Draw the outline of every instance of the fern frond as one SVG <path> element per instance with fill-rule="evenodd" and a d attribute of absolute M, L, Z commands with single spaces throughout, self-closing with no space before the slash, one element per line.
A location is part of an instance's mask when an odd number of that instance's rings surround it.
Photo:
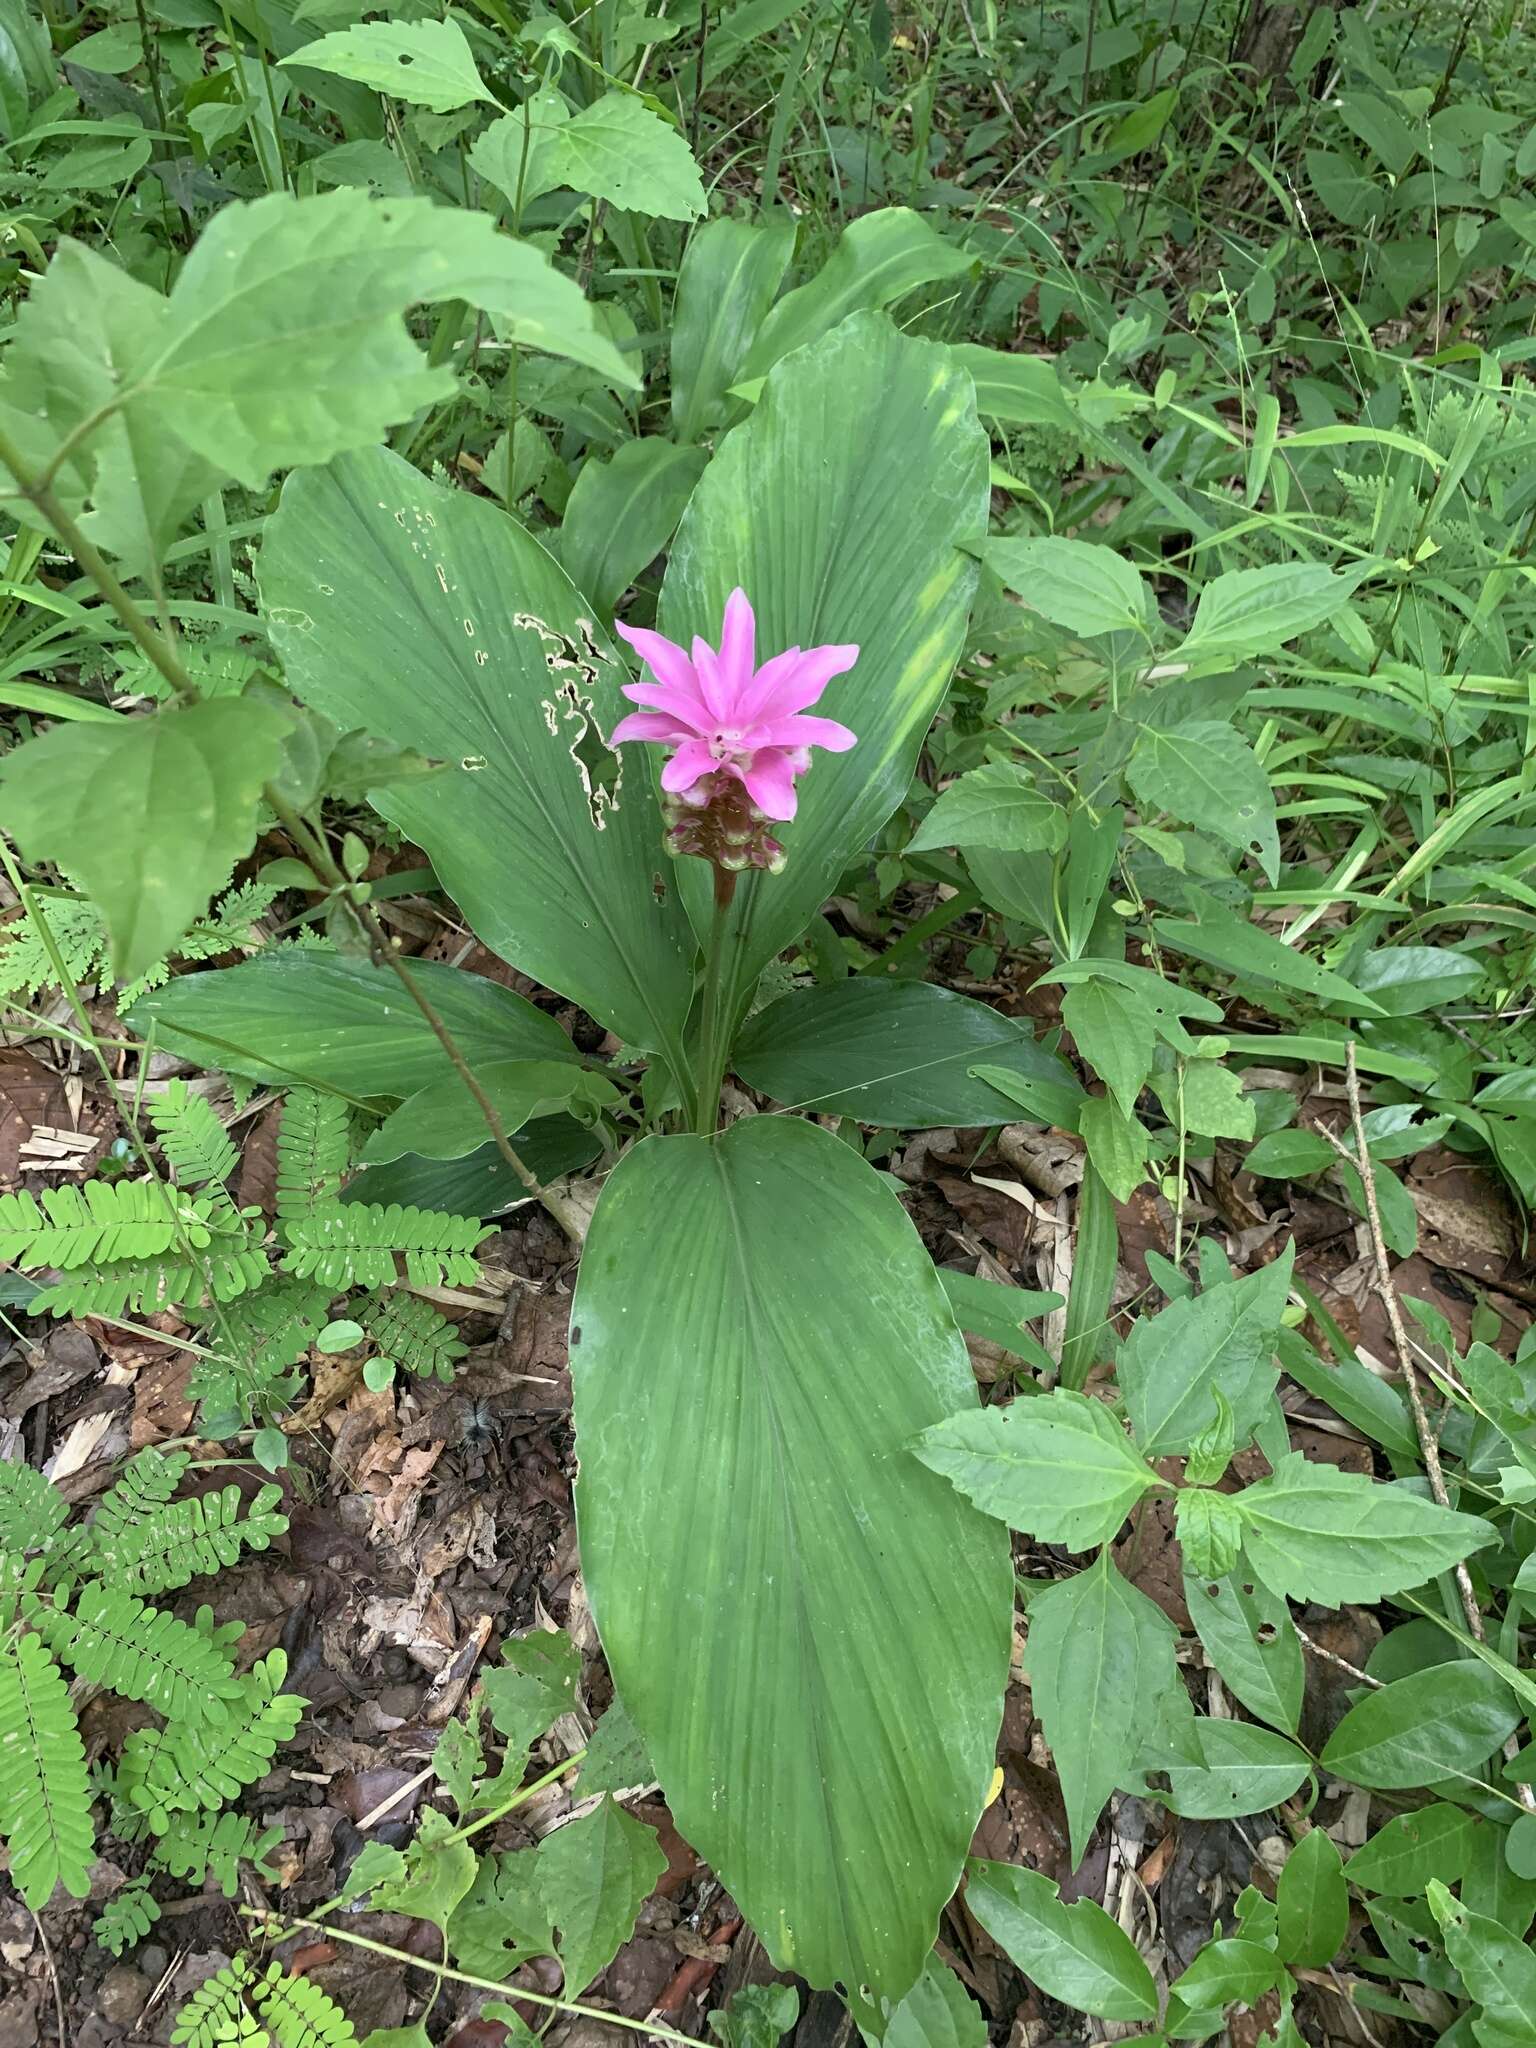
<path fill-rule="evenodd" d="M 226 1181 L 238 1164 L 239 1154 L 205 1096 L 191 1092 L 186 1082 L 179 1079 L 168 1082 L 162 1095 L 146 1097 L 144 1106 L 178 1184 L 184 1187 Z"/>
<path fill-rule="evenodd" d="M 496 1227 L 475 1219 L 398 1205 L 332 1203 L 318 1206 L 308 1215 L 294 1218 L 284 1226 L 290 1248 L 281 1260 L 285 1271 L 317 1280 L 337 1290 L 354 1285 L 381 1288 L 396 1280 L 395 1256 L 403 1253 L 409 1284 L 419 1287 L 474 1284 L 480 1271 L 471 1253 Z"/>
<path fill-rule="evenodd" d="M 83 1900 L 89 1893 L 89 1870 L 94 1854 L 89 1779 L 67 1684 L 45 1645 L 36 1636 L 25 1634 L 0 1645 L 0 1831 L 9 1843 L 12 1883 L 34 1912 L 44 1907 L 60 1880 L 73 1897 Z"/>
<path fill-rule="evenodd" d="M 32 1194 L 22 1191 L 0 1195 L 0 1261 L 12 1261 L 27 1269 L 52 1266 L 66 1271 L 111 1260 L 152 1258 L 187 1245 L 200 1249 L 209 1244 L 216 1230 L 227 1231 L 228 1202 L 221 1193 L 191 1197 L 154 1181 L 128 1182 L 91 1181 L 79 1186 L 67 1183 L 43 1190 L 41 1208 Z"/>
<path fill-rule="evenodd" d="M 104 1494 L 95 1511 L 91 1526 L 92 1536 L 99 1550 L 107 1551 L 128 1532 L 153 1518 L 173 1496 L 191 1458 L 185 1449 L 167 1453 L 152 1447 L 141 1450 L 125 1463 L 112 1487 Z"/>
<path fill-rule="evenodd" d="M 301 1975 L 290 1974 L 280 1962 L 273 1961 L 255 1990 L 255 2001 L 265 2024 L 271 2031 L 276 2048 L 355 2048 L 357 2035 L 339 2006 L 317 1985 Z"/>
<path fill-rule="evenodd" d="M 247 1244 L 206 1246 L 197 1265 L 177 1258 L 130 1259 L 106 1262 L 91 1272 L 42 1288 L 32 1303 L 34 1312 L 79 1318 L 94 1315 L 120 1318 L 127 1310 L 141 1316 L 200 1302 L 206 1292 L 219 1302 L 234 1300 L 260 1287 L 271 1271 L 261 1250 Z"/>
<path fill-rule="evenodd" d="M 259 1877 L 275 1882 L 279 1872 L 264 1860 L 282 1840 L 282 1829 L 274 1827 L 258 1832 L 254 1823 L 244 1815 L 225 1812 L 174 1816 L 167 1832 L 156 1841 L 151 1855 L 154 1864 L 182 1880 L 201 1886 L 211 1874 L 226 1898 L 234 1898 L 238 1889 L 240 1863 L 249 1862 Z"/>
<path fill-rule="evenodd" d="M 93 1924 L 93 1933 L 98 1944 L 116 1956 L 140 1942 L 160 1917 L 160 1908 L 150 1892 L 147 1878 L 140 1877 L 109 1898 Z"/>
<path fill-rule="evenodd" d="M 425 1300 L 397 1288 L 372 1296 L 352 1310 L 381 1355 L 416 1375 L 451 1383 L 456 1361 L 467 1354 L 468 1348 L 458 1337 L 457 1327 Z"/>
<path fill-rule="evenodd" d="M 33 1618 L 41 1638 L 83 1678 L 158 1709 L 174 1722 L 194 1724 L 211 1717 L 217 1726 L 242 1696 L 242 1686 L 227 1658 L 200 1632 L 169 1613 L 152 1608 L 117 1585 L 94 1583 L 80 1587 L 73 1611 L 39 1606 Z"/>
<path fill-rule="evenodd" d="M 277 1145 L 276 1211 L 283 1221 L 310 1214 L 318 1205 L 335 1203 L 351 1155 L 349 1106 L 343 1098 L 316 1090 L 292 1089 L 283 1098 Z"/>
<path fill-rule="evenodd" d="M 158 1731 L 138 1731 L 126 1742 L 118 1780 L 118 1795 L 147 1816 L 156 1834 L 167 1832 L 171 1814 L 221 1806 L 267 1772 L 279 1743 L 292 1739 L 306 1702 L 280 1690 L 288 1666 L 284 1652 L 274 1649 L 238 1682 L 241 1697 L 229 1704 L 225 1720 Z M 164 1740 L 140 1743 L 140 1735 L 163 1735 Z"/>
<path fill-rule="evenodd" d="M 47 1548 L 68 1518 L 69 1506 L 60 1492 L 43 1473 L 25 1463 L 0 1461 L 0 1550 L 22 1554 Z"/>
<path fill-rule="evenodd" d="M 262 1485 L 242 1519 L 243 1498 L 238 1484 L 231 1483 L 223 1489 L 164 1505 L 151 1517 L 97 1549 L 97 1568 L 115 1587 L 141 1594 L 155 1594 L 184 1586 L 195 1576 L 214 1572 L 237 1561 L 242 1549 L 263 1550 L 288 1527 L 287 1518 L 274 1510 L 282 1491 L 277 1484 Z"/>
<path fill-rule="evenodd" d="M 246 2002 L 255 1981 L 255 1972 L 248 1959 L 240 1957 L 208 1978 L 179 2010 L 169 2038 L 174 2048 L 271 2048 L 271 2036 Z"/>
<path fill-rule="evenodd" d="M 202 1403 L 201 1426 L 206 1433 L 218 1439 L 250 1426 L 257 1408 L 269 1410 L 287 1400 L 297 1384 L 287 1372 L 305 1354 L 327 1321 L 330 1291 L 302 1281 L 273 1279 L 259 1292 L 227 1305 L 208 1333 L 216 1348 L 216 1356 L 197 1360 L 188 1383 L 188 1397 Z"/>

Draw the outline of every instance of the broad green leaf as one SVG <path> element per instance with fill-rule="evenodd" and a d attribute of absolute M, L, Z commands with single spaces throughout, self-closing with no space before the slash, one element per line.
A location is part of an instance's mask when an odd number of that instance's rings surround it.
<path fill-rule="evenodd" d="M 828 335 L 855 312 L 883 309 L 921 285 L 946 281 L 969 270 L 975 258 L 940 237 L 926 218 L 906 208 L 886 208 L 853 220 L 843 231 L 829 259 L 812 279 L 787 293 L 767 315 L 740 368 L 739 382 L 762 377 L 786 355 Z M 954 405 L 967 410 L 972 395 L 967 381 L 955 371 L 946 353 L 943 370 L 935 373 L 947 383 L 954 377 Z"/>
<path fill-rule="evenodd" d="M 1254 1135 L 1256 1111 L 1253 1102 L 1245 1095 L 1239 1073 L 1214 1060 L 1204 1058 L 1184 1061 L 1181 1071 L 1171 1063 L 1153 1074 L 1152 1084 L 1171 1124 L 1195 1135 L 1248 1140 Z"/>
<path fill-rule="evenodd" d="M 728 403 L 727 395 L 763 323 L 793 253 L 796 229 L 789 218 L 776 218 L 760 225 L 725 215 L 700 228 L 690 239 L 678 276 L 670 351 L 672 424 L 679 442 L 692 443 L 720 420 Z"/>
<path fill-rule="evenodd" d="M 513 209 L 523 206 L 562 183 L 553 161 L 559 131 L 570 121 L 570 108 L 562 93 L 550 86 L 530 93 L 516 110 L 490 123 L 475 140 L 468 153 L 468 162 L 477 175 L 499 189 Z"/>
<path fill-rule="evenodd" d="M 1341 1854 L 1329 1835 L 1316 1824 L 1292 1850 L 1282 1870 L 1277 1889 L 1280 1957 L 1289 1964 L 1323 1969 L 1341 1950 L 1349 1930 L 1349 1901 Z"/>
<path fill-rule="evenodd" d="M 1028 1322 L 1066 1304 L 1062 1295 L 1028 1290 L 941 1267 L 939 1274 L 958 1327 L 967 1334 L 988 1340 L 1043 1371 L 1054 1372 L 1055 1362 L 1038 1339 L 1026 1328 Z"/>
<path fill-rule="evenodd" d="M 952 344 L 953 359 L 972 376 L 979 415 L 1008 424 L 1049 425 L 1071 432 L 1078 431 L 1078 420 L 1052 358 L 993 349 L 969 343 Z"/>
<path fill-rule="evenodd" d="M 448 1948 L 456 1964 L 467 1972 L 501 1981 L 529 1957 L 555 1954 L 554 1930 L 540 1882 L 540 1869 L 545 1843 L 536 1848 L 503 1855 L 487 1854 L 481 1859 L 473 1886 L 454 1913 L 448 1929 Z"/>
<path fill-rule="evenodd" d="M 867 2030 L 863 2036 L 868 2048 L 987 2048 L 987 2023 L 982 2010 L 963 1987 L 956 1973 L 932 1954 L 926 1959 L 921 1975 L 891 2015 L 882 2036 Z"/>
<path fill-rule="evenodd" d="M 1018 1118 L 1018 1103 L 969 1071 L 978 1064 L 1017 1075 L 1052 1123 L 1073 1121 L 1082 1092 L 1069 1067 L 1034 1041 L 1027 1027 L 972 999 L 934 985 L 858 976 L 785 995 L 749 1020 L 738 1038 L 732 1066 L 744 1081 L 777 1101 L 823 1114 L 848 1114 L 867 1124 L 914 1128 L 1011 1123 Z"/>
<path fill-rule="evenodd" d="M 165 957 L 254 843 L 260 790 L 277 772 L 289 716 L 274 705 L 229 698 L 166 710 L 110 726 L 63 724 L 13 750 L 0 761 L 0 821 L 30 859 L 56 862 L 77 879 L 101 915 L 109 935 L 113 972 L 133 981 Z"/>
<path fill-rule="evenodd" d="M 1305 1678 L 1301 1647 L 1285 1600 L 1251 1577 L 1241 1562 L 1229 1577 L 1199 1580 L 1186 1572 L 1184 1584 L 1186 1603 L 1205 1654 L 1236 1698 L 1251 1712 L 1285 1732 L 1296 1733 Z"/>
<path fill-rule="evenodd" d="M 411 1154 L 386 1165 L 363 1168 L 352 1176 L 340 1197 L 344 1203 L 399 1204 L 448 1214 L 493 1217 L 527 1199 L 525 1187 L 489 1140 L 477 1150 L 459 1160 L 440 1161 Z M 597 1159 L 603 1148 L 601 1137 L 567 1116 L 532 1121 L 519 1135 L 516 1151 L 527 1167 L 546 1184 L 566 1174 L 578 1172 Z"/>
<path fill-rule="evenodd" d="M 1482 2008 L 1473 2030 L 1480 2048 L 1526 2048 L 1536 2036 L 1536 1951 L 1497 1922 L 1478 1914 L 1450 1894 L 1438 1878 L 1428 1885 L 1428 1904 L 1444 1936 L 1448 1957 L 1461 1977 L 1467 1994 Z"/>
<path fill-rule="evenodd" d="M 1012 852 L 1057 851 L 1066 841 L 1068 819 L 1062 807 L 1040 793 L 1027 770 L 1012 763 L 995 761 L 965 773 L 942 792 L 908 844 L 909 853 L 937 848 L 982 846 Z"/>
<path fill-rule="evenodd" d="M 907 1454 L 919 1432 L 976 1399 L 970 1366 L 930 1259 L 896 1198 L 851 1148 L 808 1122 L 763 1116 L 737 1122 L 719 1139 L 652 1137 L 625 1156 L 605 1187 L 591 1227 L 573 1306 L 571 1354 L 579 1464 L 577 1507 L 584 1575 L 617 1689 L 645 1738 L 680 1829 L 718 1873 L 782 1967 L 896 2000 L 916 1981 L 987 1792 L 1008 1656 L 1011 1575 L 1007 1534 Z M 656 1514 L 662 1500 L 687 1501 L 687 1514 Z"/>
<path fill-rule="evenodd" d="M 1420 1584 L 1497 1539 L 1491 1526 L 1479 1518 L 1453 1511 L 1399 1485 L 1383 1484 L 1293 1451 L 1271 1474 L 1236 1496 L 1245 1526 L 1245 1550 L 1257 1576 L 1278 1595 L 1339 1605 L 1347 1601 L 1370 1602 Z"/>
<path fill-rule="evenodd" d="M 437 113 L 446 113 L 475 102 L 495 100 L 479 75 L 468 40 L 455 21 L 427 18 L 413 21 L 378 21 L 342 29 L 305 45 L 280 60 L 285 68 L 305 68 L 343 77 Z"/>
<path fill-rule="evenodd" d="M 582 1798 L 604 1791 L 619 1796 L 651 1783 L 656 1775 L 642 1736 L 621 1702 L 616 1698 L 602 1715 L 586 1746 L 586 1755 L 581 1766 L 579 1784 Z"/>
<path fill-rule="evenodd" d="M 1100 1813 L 1115 1787 L 1136 1782 L 1136 1759 L 1157 1723 L 1189 1711 L 1173 1659 L 1177 1633 L 1162 1611 L 1115 1570 L 1105 1549 L 1092 1566 L 1033 1595 L 1029 1603 L 1026 1663 L 1035 1711 L 1041 1717 L 1063 1792 L 1075 1868 L 1086 1852 Z"/>
<path fill-rule="evenodd" d="M 1127 1202 L 1146 1178 L 1146 1163 L 1151 1142 L 1150 1134 L 1136 1116 L 1127 1116 L 1112 1097 L 1089 1096 L 1081 1105 L 1077 1122 L 1093 1166 L 1117 1202 Z"/>
<path fill-rule="evenodd" d="M 717 24 L 712 27 L 702 53 L 702 81 L 706 87 L 739 62 L 743 54 L 755 40 L 768 36 L 803 5 L 803 0 L 743 0 L 743 4 L 723 10 Z"/>
<path fill-rule="evenodd" d="M 307 949 L 277 949 L 233 968 L 180 976 L 137 1000 L 125 1021 L 160 1050 L 274 1086 L 305 1085 L 360 1098 L 406 1097 L 454 1071 L 432 1029 L 390 969 Z M 410 972 L 474 1068 L 496 1059 L 579 1061 L 577 1052 L 554 1018 L 512 991 L 477 975 L 430 961 L 412 960 Z"/>
<path fill-rule="evenodd" d="M 1019 1399 L 1007 1408 L 968 1409 L 925 1431 L 912 1448 L 926 1465 L 945 1476 L 978 1507 L 1039 1540 L 1081 1550 L 1110 1540 L 1140 1496 L 1158 1481 L 1103 1403 L 1059 1388 L 1045 1397 Z"/>
<path fill-rule="evenodd" d="M 377 793 L 377 807 L 430 855 L 439 877 L 483 940 L 534 978 L 580 1004 L 634 1045 L 660 1049 L 682 1072 L 681 1029 L 692 999 L 692 945 L 644 762 L 612 756 L 602 740 L 626 707 L 618 691 L 627 674 L 591 622 L 590 609 L 537 541 L 491 502 L 435 487 L 398 457 L 379 449 L 290 479 L 264 537 L 259 574 L 268 624 L 291 690 L 335 721 L 464 765 L 428 781 Z"/>
<path fill-rule="evenodd" d="M 1283 1736 L 1247 1722 L 1200 1717 L 1194 1724 L 1203 1761 L 1197 1765 L 1173 1761 L 1156 1766 L 1167 1775 L 1167 1788 L 1154 1793 L 1177 1814 L 1192 1819 L 1235 1819 L 1279 1804 L 1296 1792 L 1313 1768 L 1307 1754 Z"/>
<path fill-rule="evenodd" d="M 1198 921 L 1163 918 L 1153 919 L 1153 929 L 1160 942 L 1181 953 L 1243 975 L 1251 975 L 1346 1007 L 1351 1014 L 1376 1014 L 1382 1006 L 1343 978 L 1258 926 L 1215 910 L 1205 910 Z"/>
<path fill-rule="evenodd" d="M 685 139 L 674 126 L 632 93 L 610 90 L 557 128 L 548 155 L 545 175 L 624 210 L 687 222 L 707 212 L 707 202 L 698 167 Z"/>
<path fill-rule="evenodd" d="M 1158 1999 L 1151 1974 L 1130 1938 L 1102 1908 L 1086 1897 L 1064 1906 L 1057 1886 L 1038 1872 L 1007 1864 L 973 1861 L 968 1864 L 965 1902 L 970 1912 L 1022 1972 L 1047 1995 L 1076 2011 L 1119 2021 L 1151 2020 L 1157 2017 Z"/>
<path fill-rule="evenodd" d="M 707 459 L 701 450 L 677 446 L 663 439 L 647 437 L 623 443 L 607 462 L 588 456 L 571 493 L 560 528 L 559 559 L 572 582 L 592 600 L 605 620 L 611 618 L 616 601 L 670 539 Z"/>
<path fill-rule="evenodd" d="M 1168 2019 L 1176 2038 L 1216 2031 L 1227 2006 L 1251 2007 L 1283 1982 L 1285 1974 L 1279 1958 L 1270 1947 L 1239 1937 L 1210 1940 L 1191 1964 L 1171 1985 Z M 1211 2028 L 1193 2026 L 1194 2016 L 1207 2016 L 1216 2022 Z"/>
<path fill-rule="evenodd" d="M 477 1856 L 466 1840 L 454 1839 L 454 1824 L 440 1809 L 425 1808 L 418 1832 L 405 1853 L 405 1869 L 399 1877 L 373 1886 L 369 1910 L 395 1912 L 429 1921 L 445 1931 L 455 1909 L 476 1882 Z"/>
<path fill-rule="evenodd" d="M 1302 1178 L 1334 1165 L 1338 1155 L 1318 1133 L 1307 1130 L 1282 1129 L 1268 1134 L 1258 1140 L 1244 1158 L 1244 1169 L 1258 1176 L 1286 1179 Z"/>
<path fill-rule="evenodd" d="M 1321 1755 L 1323 1766 L 1339 1777 L 1373 1789 L 1415 1787 L 1475 1773 L 1521 1723 L 1522 1709 L 1499 1675 L 1480 1661 L 1466 1659 L 1430 1667 L 1363 1695 L 1338 1724 Z"/>
<path fill-rule="evenodd" d="M 1109 548 L 1093 543 L 1053 537 L 1021 539 L 990 539 L 983 555 L 988 566 L 1033 610 L 1078 637 L 1091 638 L 1104 633 L 1144 627 L 1147 610 L 1146 590 L 1137 568 Z"/>
<path fill-rule="evenodd" d="M 1219 656 L 1234 659 L 1268 653 L 1326 621 L 1347 603 L 1360 583 L 1377 567 L 1369 560 L 1336 573 L 1325 565 L 1289 562 L 1221 573 L 1202 588 L 1188 635 L 1176 654 L 1181 657 Z"/>
<path fill-rule="evenodd" d="M 1237 1444 L 1246 1443 L 1263 1417 L 1279 1378 L 1273 1350 L 1289 1288 L 1295 1248 L 1289 1245 L 1277 1260 L 1242 1279 L 1206 1287 L 1200 1294 L 1171 1302 L 1155 1315 L 1140 1318 L 1122 1350 L 1118 1376 L 1138 1446 L 1150 1458 L 1186 1451 L 1214 1418 L 1213 1394 L 1218 1389 L 1232 1407 Z"/>
<path fill-rule="evenodd" d="M 792 1984 L 772 1983 L 768 1984 L 745 1984 L 732 1994 L 727 2006 L 710 2012 L 708 2016 L 710 2030 L 726 2048 L 776 2048 L 783 2035 L 794 2029 L 800 2015 L 800 1995 Z"/>
<path fill-rule="evenodd" d="M 482 1110 L 456 1070 L 431 1082 L 400 1105 L 366 1141 L 359 1156 L 364 1164 L 388 1163 L 410 1154 L 435 1159 L 461 1159 L 484 1144 L 487 1126 Z M 556 1061 L 498 1060 L 477 1067 L 476 1078 L 496 1109 L 507 1134 L 518 1132 L 528 1120 L 575 1108 L 595 1111 L 621 1099 L 613 1084 L 568 1060 Z"/>
<path fill-rule="evenodd" d="M 1144 805 L 1154 806 L 1237 849 L 1255 854 L 1272 887 L 1278 879 L 1279 852 L 1273 795 L 1267 777 L 1252 750 L 1228 724 L 1197 718 L 1164 730 L 1144 726 L 1125 771 L 1132 790 Z"/>
<path fill-rule="evenodd" d="M 1487 965 L 1477 957 L 1448 948 L 1417 946 L 1386 946 L 1370 949 L 1355 962 L 1355 979 L 1359 987 L 1370 994 L 1379 1010 L 1396 1017 L 1415 1015 L 1468 996 L 1486 977 Z"/>
<path fill-rule="evenodd" d="M 1505 1852 L 1503 1831 L 1485 1826 L 1473 1830 L 1466 1874 L 1460 1885 L 1463 1902 L 1475 1912 L 1485 1915 L 1523 1936 L 1530 1927 L 1536 1908 L 1536 1879 L 1519 1878 L 1510 1868 Z"/>
<path fill-rule="evenodd" d="M 1081 1057 L 1105 1083 L 1126 1118 L 1134 1118 L 1138 1097 L 1150 1074 L 1154 1048 L 1154 1027 L 1150 1015 L 1134 993 L 1109 981 L 1086 981 L 1069 986 L 1062 1003 L 1062 1019 Z"/>
<path fill-rule="evenodd" d="M 564 1714 L 575 1708 L 581 1665 L 580 1655 L 566 1634 L 537 1630 L 504 1643 L 501 1664 L 483 1671 L 482 1684 L 492 1724 L 506 1739 L 509 1754 L 523 1753 Z"/>
<path fill-rule="evenodd" d="M 556 1932 L 567 1997 L 578 1995 L 605 1968 L 633 1931 L 638 1912 L 668 1863 L 654 1831 L 630 1817 L 612 1798 L 604 1798 L 593 1812 L 552 1832 L 539 1844 L 537 1877 L 540 1893 Z"/>
<path fill-rule="evenodd" d="M 743 877 L 731 923 L 738 1008 L 744 1008 L 756 972 L 795 938 L 836 887 L 845 865 L 906 795 L 919 750 L 961 648 L 978 567 L 963 550 L 985 532 L 987 443 L 974 415 L 968 383 L 938 345 L 901 336 L 881 315 L 861 312 L 772 371 L 752 417 L 726 437 L 693 494 L 672 550 L 660 611 L 663 631 L 686 645 L 697 632 L 716 645 L 726 599 L 739 584 L 756 607 L 758 659 L 790 646 L 853 642 L 862 650 L 855 668 L 832 685 L 819 706 L 858 733 L 858 745 L 842 755 L 818 755 L 800 783 L 798 817 L 779 832 L 788 856 L 782 875 Z M 689 902 L 701 929 L 709 917 L 707 874 L 689 878 Z M 915 474 L 925 479 L 916 500 L 909 485 Z"/>
<path fill-rule="evenodd" d="M 1476 1821 L 1464 1808 L 1438 1802 L 1392 1818 L 1350 1857 L 1345 1869 L 1346 1880 L 1364 1892 L 1393 1897 L 1417 1897 L 1434 1877 L 1450 1885 L 1459 1882 L 1469 1867 Z"/>
<path fill-rule="evenodd" d="M 1208 997 L 1180 985 L 1151 970 L 1126 961 L 1095 957 L 1076 957 L 1059 964 L 1038 978 L 1043 982 L 1072 986 L 1106 981 L 1130 993 L 1151 1020 L 1158 1035 L 1176 1049 L 1193 1055 L 1197 1047 L 1179 1021 L 1187 1017 L 1211 1023 L 1222 1022 L 1222 1010 Z M 1117 820 L 1111 811 L 1102 822 L 1116 831 L 1104 836 L 1117 836 Z"/>

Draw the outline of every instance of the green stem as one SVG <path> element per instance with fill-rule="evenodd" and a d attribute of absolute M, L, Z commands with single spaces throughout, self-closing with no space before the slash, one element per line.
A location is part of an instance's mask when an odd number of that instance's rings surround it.
<path fill-rule="evenodd" d="M 559 1780 L 584 1760 L 588 1751 L 583 1747 L 528 1785 L 520 1788 L 502 1804 L 454 1831 L 444 1842 L 466 1840 L 497 1822 L 538 1793 Z"/>
<path fill-rule="evenodd" d="M 727 936 L 738 875 L 715 866 L 713 917 L 705 964 L 696 1130 L 699 1136 L 712 1137 L 718 1128 L 719 1105 L 728 1053 L 729 1005 L 722 1002 L 722 977 L 727 951 Z"/>

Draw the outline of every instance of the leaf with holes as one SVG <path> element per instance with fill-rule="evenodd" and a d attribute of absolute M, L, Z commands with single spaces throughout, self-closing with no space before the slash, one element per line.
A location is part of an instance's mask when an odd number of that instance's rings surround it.
<path fill-rule="evenodd" d="M 1164 730 L 1143 726 L 1125 773 L 1138 800 L 1212 835 L 1223 844 L 1255 854 L 1272 887 L 1279 878 L 1279 847 L 1273 794 L 1267 776 L 1253 751 L 1230 726 L 1218 721 L 1190 720 Z"/>
<path fill-rule="evenodd" d="M 354 81 L 441 115 L 478 101 L 495 101 L 479 75 L 468 40 L 455 21 L 427 18 L 414 21 L 378 21 L 345 28 L 303 46 L 280 60 L 284 68 L 316 70 Z"/>

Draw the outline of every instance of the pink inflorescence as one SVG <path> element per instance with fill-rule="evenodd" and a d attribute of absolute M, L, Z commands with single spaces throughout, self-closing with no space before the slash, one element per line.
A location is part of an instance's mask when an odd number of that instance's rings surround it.
<path fill-rule="evenodd" d="M 809 767 L 812 747 L 842 752 L 856 744 L 856 734 L 833 719 L 805 715 L 834 677 L 852 668 L 860 649 L 852 644 L 790 649 L 755 667 L 755 618 L 746 594 L 738 587 L 727 601 L 718 652 L 696 636 L 690 653 L 657 632 L 617 624 L 616 629 L 642 657 L 650 678 L 624 687 L 624 696 L 647 708 L 624 717 L 611 735 L 613 745 L 633 740 L 664 744 L 673 750 L 661 773 L 670 845 L 674 852 L 697 854 L 729 872 L 755 866 L 777 872 L 784 850 L 767 830 L 768 823 L 792 820 L 797 809 L 796 778 Z"/>

